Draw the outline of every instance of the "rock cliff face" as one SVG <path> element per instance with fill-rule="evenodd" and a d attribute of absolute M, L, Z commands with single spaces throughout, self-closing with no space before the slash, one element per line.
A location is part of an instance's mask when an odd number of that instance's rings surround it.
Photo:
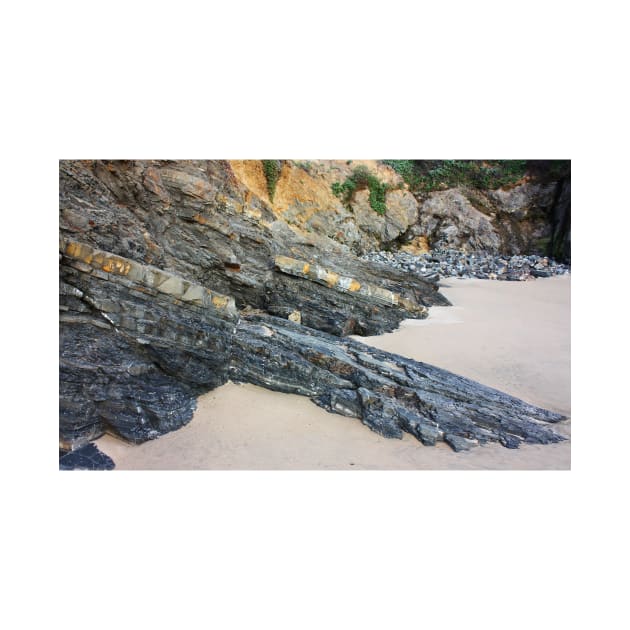
<path fill-rule="evenodd" d="M 552 208 L 551 225 L 552 225 L 549 249 L 552 256 L 560 260 L 570 262 L 571 258 L 571 181 L 569 176 L 559 183 L 556 193 L 556 198 Z"/>
<path fill-rule="evenodd" d="M 286 160 L 283 164 L 272 201 L 269 197 L 262 167 L 258 161 L 232 161 L 231 166 L 237 178 L 255 194 L 266 201 L 275 218 L 280 219 L 300 233 L 321 235 L 358 253 L 379 249 L 382 244 L 393 242 L 417 221 L 418 213 L 418 204 L 414 196 L 404 188 L 404 182 L 392 169 L 374 160 L 316 160 L 305 162 Z M 392 189 L 387 195 L 387 213 L 383 215 L 376 214 L 369 203 L 369 190 L 358 190 L 351 204 L 346 204 L 333 194 L 331 185 L 341 183 L 351 175 L 355 168 L 365 166 Z"/>
<path fill-rule="evenodd" d="M 462 184 L 426 193 L 412 193 L 399 174 L 388 166 L 374 160 L 329 160 L 297 161 L 285 160 L 282 165 L 274 196 L 270 198 L 262 166 L 259 161 L 233 161 L 230 166 L 238 180 L 267 204 L 276 219 L 281 219 L 299 233 L 324 236 L 360 254 L 379 249 L 403 250 L 418 254 L 437 247 L 470 251 L 481 250 L 509 255 L 534 253 L 553 256 L 565 262 L 570 260 L 570 200 L 570 177 L 565 175 L 551 176 L 533 172 L 513 184 L 503 188 L 480 190 Z M 332 186 L 348 179 L 356 168 L 366 168 L 388 187 L 386 195 L 387 212 L 383 215 L 376 214 L 369 203 L 369 190 L 358 189 L 350 202 L 345 203 L 332 193 Z"/>
<path fill-rule="evenodd" d="M 60 165 L 60 445 L 65 450 L 77 449 L 107 431 L 137 443 L 176 429 L 191 419 L 197 395 L 233 379 L 306 395 L 330 411 L 355 416 L 381 434 L 396 437 L 406 430 L 428 444 L 442 438 L 457 449 L 494 439 L 512 448 L 522 441 L 548 442 L 561 439 L 540 422 L 556 422 L 559 417 L 435 368 L 371 349 L 341 336 L 375 334 L 394 329 L 403 318 L 425 318 L 428 306 L 447 303 L 434 281 L 354 256 L 367 244 L 400 238 L 417 219 L 415 198 L 400 188 L 389 202 L 397 209 L 381 218 L 368 206 L 370 218 L 356 220 L 330 191 L 331 171 L 344 178 L 350 169 L 348 164 L 303 166 L 284 162 L 272 201 L 260 163 L 209 161 L 64 161 Z M 382 177 L 397 178 L 392 170 L 379 166 Z"/>
<path fill-rule="evenodd" d="M 504 189 L 482 191 L 460 186 L 419 196 L 418 222 L 412 225 L 401 239 L 403 243 L 411 242 L 419 236 L 423 237 L 431 248 L 442 248 L 457 249 L 468 252 L 483 251 L 507 255 L 524 254 L 552 255 L 562 261 L 570 261 L 570 232 L 560 226 L 564 218 L 570 222 L 570 180 L 544 182 L 527 179 L 518 185 Z M 554 238 L 562 240 L 562 245 L 554 247 L 551 242 Z"/>

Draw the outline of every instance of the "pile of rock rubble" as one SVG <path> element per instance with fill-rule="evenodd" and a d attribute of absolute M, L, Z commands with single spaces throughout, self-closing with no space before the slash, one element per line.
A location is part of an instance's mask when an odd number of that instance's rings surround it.
<path fill-rule="evenodd" d="M 505 256 L 484 252 L 466 252 L 450 249 L 437 249 L 428 253 L 417 256 L 404 252 L 395 252 L 380 251 L 367 253 L 362 258 L 369 261 L 383 263 L 404 271 L 415 273 L 433 279 L 447 277 L 472 278 L 517 281 L 521 281 L 570 273 L 570 266 L 539 255 L 521 255 Z"/>

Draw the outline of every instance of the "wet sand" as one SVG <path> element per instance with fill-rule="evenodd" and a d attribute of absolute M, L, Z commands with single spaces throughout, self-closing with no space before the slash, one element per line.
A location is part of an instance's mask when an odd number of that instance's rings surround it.
<path fill-rule="evenodd" d="M 327 413 L 304 397 L 279 393 L 254 386 L 229 383 L 201 397 L 192 421 L 180 430 L 139 446 L 129 445 L 109 435 L 97 441 L 99 448 L 112 457 L 118 470 L 147 469 L 171 470 L 190 469 L 310 470 L 481 469 L 570 469 L 571 441 L 546 446 L 526 445 L 515 451 L 493 444 L 457 454 L 444 444 L 428 448 L 406 433 L 402 440 L 386 439 L 364 427 L 359 420 Z M 429 319 L 404 321 L 396 332 L 360 340 L 375 346 L 454 371 L 548 409 L 570 416 L 570 276 L 523 282 L 445 279 L 441 290 L 455 306 L 430 308 Z M 556 427 L 561 434 L 570 437 L 570 421 Z"/>

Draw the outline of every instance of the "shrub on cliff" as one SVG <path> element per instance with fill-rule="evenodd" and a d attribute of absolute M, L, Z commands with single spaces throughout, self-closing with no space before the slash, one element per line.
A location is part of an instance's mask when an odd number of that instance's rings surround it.
<path fill-rule="evenodd" d="M 267 185 L 270 200 L 273 201 L 277 182 L 280 176 L 281 168 L 281 164 L 279 160 L 262 160 L 262 163 Z"/>
<path fill-rule="evenodd" d="M 461 185 L 482 190 L 492 190 L 515 183 L 523 177 L 528 169 L 528 160 L 383 160 L 384 163 L 391 167 L 401 175 L 412 191 L 421 192 L 430 192 L 435 190 L 455 187 Z"/>
<path fill-rule="evenodd" d="M 360 165 L 355 168 L 352 173 L 343 183 L 336 182 L 331 185 L 332 192 L 346 204 L 350 204 L 357 190 L 369 189 L 369 201 L 370 205 L 374 211 L 381 215 L 385 214 L 386 210 L 386 194 L 389 189 L 388 185 L 380 180 L 364 166 Z"/>

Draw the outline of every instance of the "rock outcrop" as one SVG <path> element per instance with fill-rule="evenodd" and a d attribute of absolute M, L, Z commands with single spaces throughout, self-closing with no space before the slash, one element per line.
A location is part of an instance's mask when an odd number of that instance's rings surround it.
<path fill-rule="evenodd" d="M 444 304 L 440 294 L 435 291 L 436 285 L 422 278 L 415 278 L 416 292 L 410 282 L 412 293 L 406 292 L 408 297 L 383 287 L 394 284 L 381 281 L 381 285 L 374 284 L 335 272 L 320 265 L 277 255 L 274 261 L 277 274 L 268 295 L 266 310 L 270 313 L 284 317 L 296 310 L 300 313 L 300 322 L 313 328 L 341 335 L 356 334 L 367 335 L 369 330 L 393 330 L 404 317 L 421 319 L 427 317 L 428 311 L 424 304 Z M 422 287 L 425 291 L 418 293 L 417 287 Z M 403 285 L 398 285 L 399 290 L 404 291 Z"/>
<path fill-rule="evenodd" d="M 265 203 L 274 216 L 301 234 L 323 236 L 348 248 L 358 255 L 385 248 L 391 251 L 400 249 L 415 254 L 423 253 L 429 248 L 454 248 L 469 252 L 479 250 L 506 255 L 537 253 L 554 257 L 563 262 L 570 260 L 570 175 L 550 175 L 539 166 L 514 184 L 494 189 L 479 189 L 462 184 L 426 193 L 411 192 L 400 175 L 388 166 L 375 160 L 341 160 L 283 161 L 273 199 L 269 197 L 263 168 L 259 161 L 230 161 L 231 167 L 237 179 Z M 356 168 L 365 168 L 387 186 L 386 200 L 387 212 L 381 216 L 370 207 L 368 189 L 357 190 L 349 202 L 342 201 L 332 193 L 332 187 L 346 181 Z"/>
<path fill-rule="evenodd" d="M 252 383 L 275 390 L 308 396 L 317 404 L 331 412 L 358 418 L 371 429 L 386 437 L 401 439 L 403 432 L 410 433 L 426 445 L 434 445 L 438 441 L 445 441 L 456 451 L 493 441 L 498 442 L 509 448 L 516 448 L 523 442 L 547 444 L 564 440 L 544 424 L 562 421 L 562 416 L 533 406 L 517 399 L 444 370 L 370 347 L 352 339 L 342 339 L 267 315 L 249 315 L 240 320 L 234 340 L 230 375 L 232 380 Z"/>
<path fill-rule="evenodd" d="M 192 418 L 196 395 L 227 382 L 235 326 L 240 316 L 233 299 L 169 272 L 74 241 L 60 239 L 60 419 L 62 448 L 70 448 L 101 435 L 107 428 L 130 441 L 141 442 L 181 426 Z M 394 329 L 404 317 L 426 318 L 426 307 L 387 289 L 343 276 L 314 264 L 279 256 L 273 260 L 277 271 L 271 270 L 264 291 L 263 302 L 267 311 L 296 321 L 295 312 L 303 324 L 342 335 Z M 435 286 L 423 281 L 418 285 L 430 287 L 429 301 L 434 300 Z"/>
<path fill-rule="evenodd" d="M 501 240 L 492 222 L 492 217 L 476 208 L 462 190 L 455 189 L 431 193 L 422 204 L 418 222 L 411 229 L 409 236 L 424 236 L 433 248 L 438 247 L 456 248 L 471 251 L 483 250 L 493 252 L 499 251 L 501 244 Z"/>
<path fill-rule="evenodd" d="M 559 421 L 560 417 L 436 368 L 378 351 L 343 337 L 350 334 L 371 335 L 395 329 L 403 318 L 425 318 L 428 306 L 447 303 L 433 279 L 410 274 L 390 266 L 357 258 L 349 247 L 323 234 L 310 234 L 278 217 L 267 199 L 247 187 L 226 161 L 160 162 L 60 162 L 60 448 L 75 450 L 107 431 L 137 443 L 179 428 L 191 419 L 198 395 L 233 379 L 306 395 L 328 410 L 360 418 L 368 427 L 392 438 L 408 431 L 427 444 L 443 439 L 457 449 L 494 440 L 510 447 L 525 441 L 544 443 L 560 439 L 544 423 Z"/>
<path fill-rule="evenodd" d="M 94 444 L 90 443 L 71 451 L 60 451 L 59 466 L 59 470 L 110 470 L 114 469 L 115 465 L 113 461 L 109 456 L 102 452 Z"/>
<path fill-rule="evenodd" d="M 191 419 L 197 395 L 226 382 L 231 351 L 230 346 L 238 315 L 233 299 L 209 290 L 173 274 L 72 241 L 62 241 L 60 269 L 60 446 L 68 450 L 110 430 L 130 441 L 141 442 L 180 427 Z"/>
<path fill-rule="evenodd" d="M 567 191 L 567 180 L 547 181 L 526 178 L 523 182 L 511 187 L 482 191 L 462 186 L 433 192 L 418 196 L 418 219 L 399 240 L 403 244 L 402 248 L 420 237 L 425 240 L 431 249 L 457 249 L 467 252 L 481 251 L 506 255 L 529 254 L 551 255 L 561 261 L 570 260 L 570 239 L 567 235 L 566 222 L 570 220 L 570 183 Z M 550 244 L 553 239 L 564 241 L 560 249 Z M 564 196 L 559 204 L 559 197 L 564 189 Z M 416 255 L 424 252 L 410 250 Z"/>
<path fill-rule="evenodd" d="M 284 160 L 273 198 L 269 198 L 263 171 L 259 161 L 243 161 L 231 161 L 230 165 L 238 180 L 267 203 L 275 218 L 286 223 L 294 229 L 306 235 L 314 234 L 323 236 L 359 254 L 379 248 L 383 243 L 393 243 L 418 219 L 418 203 L 414 197 L 405 187 L 402 178 L 391 168 L 375 160 L 316 160 L 306 161 Z M 351 204 L 345 204 L 332 193 L 332 185 L 342 183 L 358 167 L 366 167 L 391 188 L 387 194 L 387 212 L 383 215 L 376 214 L 369 203 L 369 194 L 367 190 L 358 190 Z"/>

